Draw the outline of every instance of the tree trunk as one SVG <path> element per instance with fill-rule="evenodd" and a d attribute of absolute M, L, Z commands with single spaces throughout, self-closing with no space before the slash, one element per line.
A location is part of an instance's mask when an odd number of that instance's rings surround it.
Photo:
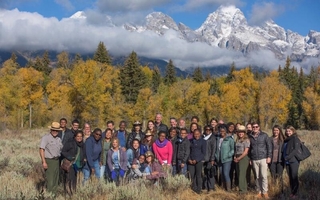
<path fill-rule="evenodd" d="M 29 128 L 33 127 L 32 126 L 32 106 L 30 102 L 29 107 Z"/>

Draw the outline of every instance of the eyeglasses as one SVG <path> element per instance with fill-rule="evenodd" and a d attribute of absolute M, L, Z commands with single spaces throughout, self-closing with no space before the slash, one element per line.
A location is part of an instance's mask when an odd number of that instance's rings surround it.
<path fill-rule="evenodd" d="M 259 126 L 251 126 L 254 128 L 259 128 Z"/>

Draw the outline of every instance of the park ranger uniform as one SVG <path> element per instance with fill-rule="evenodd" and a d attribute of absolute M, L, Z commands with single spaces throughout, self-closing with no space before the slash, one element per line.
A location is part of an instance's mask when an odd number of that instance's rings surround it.
<path fill-rule="evenodd" d="M 45 160 L 49 168 L 45 170 L 45 173 L 47 185 L 47 190 L 50 192 L 55 192 L 57 188 L 59 179 L 59 159 L 63 145 L 61 139 L 58 137 L 53 137 L 51 133 L 44 135 L 41 140 L 40 147 L 40 149 L 44 149 Z"/>

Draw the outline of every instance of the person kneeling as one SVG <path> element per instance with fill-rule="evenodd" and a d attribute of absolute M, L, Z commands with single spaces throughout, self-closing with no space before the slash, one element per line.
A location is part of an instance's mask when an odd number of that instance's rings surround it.
<path fill-rule="evenodd" d="M 151 180 L 154 181 L 154 184 L 158 184 L 159 179 L 164 178 L 166 177 L 166 173 L 163 171 L 162 167 L 159 163 L 155 161 L 154 156 L 154 155 L 151 151 L 147 151 L 145 155 L 146 157 L 146 164 L 147 164 L 144 172 L 147 174 L 146 177 L 147 180 Z"/>
<path fill-rule="evenodd" d="M 112 148 L 109 149 L 108 152 L 107 160 L 108 166 L 111 171 L 110 175 L 113 182 L 114 181 L 118 187 L 119 184 L 120 186 L 120 182 L 124 177 L 125 173 L 127 169 L 127 162 L 128 164 L 126 152 L 121 148 L 119 148 L 119 139 L 117 138 L 113 138 L 112 141 Z"/>

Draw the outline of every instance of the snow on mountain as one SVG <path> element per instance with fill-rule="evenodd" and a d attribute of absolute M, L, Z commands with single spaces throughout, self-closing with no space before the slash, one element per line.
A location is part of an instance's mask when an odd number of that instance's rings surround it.
<path fill-rule="evenodd" d="M 184 24 L 180 23 L 177 24 L 170 16 L 160 12 L 153 12 L 146 16 L 144 25 L 137 25 L 126 23 L 121 26 L 128 31 L 137 32 L 152 31 L 158 34 L 160 38 L 164 34 L 169 30 L 177 31 L 179 38 L 190 42 L 203 42 L 212 46 L 216 46 L 242 52 L 244 54 L 259 50 L 270 50 L 280 59 L 284 59 L 288 56 L 290 56 L 298 61 L 307 56 L 320 57 L 320 32 L 310 31 L 308 35 L 304 37 L 295 32 L 288 30 L 287 31 L 271 20 L 267 21 L 262 26 L 250 26 L 247 22 L 247 20 L 240 9 L 232 5 L 228 6 L 221 6 L 214 12 L 208 15 L 207 19 L 204 22 L 198 29 L 193 30 Z M 73 19 L 83 19 L 87 17 L 84 12 L 80 11 L 69 17 Z M 107 17 L 111 24 L 112 19 Z"/>
<path fill-rule="evenodd" d="M 87 18 L 85 14 L 85 12 L 81 11 L 79 11 L 77 12 L 71 16 L 69 17 L 72 19 L 86 19 Z"/>

